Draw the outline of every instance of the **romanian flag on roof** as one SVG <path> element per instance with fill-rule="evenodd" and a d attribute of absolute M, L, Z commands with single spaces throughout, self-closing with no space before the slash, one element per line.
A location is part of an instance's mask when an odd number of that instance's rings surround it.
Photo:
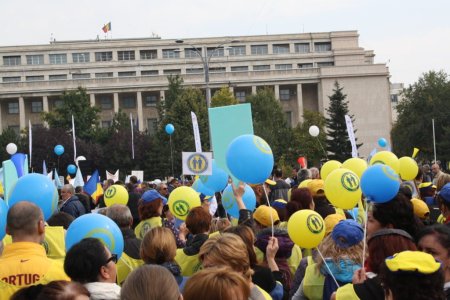
<path fill-rule="evenodd" d="M 93 197 L 94 203 L 97 203 L 100 196 L 103 195 L 103 189 L 100 182 L 100 179 L 98 170 L 95 170 L 91 177 L 89 179 L 84 186 L 84 191 Z"/>
<path fill-rule="evenodd" d="M 108 33 L 106 32 L 111 31 L 111 22 L 107 23 L 106 25 L 104 25 L 102 29 L 104 33 Z"/>

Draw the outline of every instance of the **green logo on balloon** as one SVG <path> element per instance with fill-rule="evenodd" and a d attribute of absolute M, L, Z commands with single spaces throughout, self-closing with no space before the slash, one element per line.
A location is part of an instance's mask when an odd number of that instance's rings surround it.
<path fill-rule="evenodd" d="M 116 188 L 113 186 L 112 186 L 108 188 L 105 193 L 104 197 L 107 198 L 113 198 L 115 196 L 116 192 Z"/>
<path fill-rule="evenodd" d="M 306 221 L 307 226 L 311 233 L 318 234 L 322 232 L 324 227 L 323 221 L 317 215 L 313 214 L 312 214 L 310 215 L 309 215 Z"/>
<path fill-rule="evenodd" d="M 393 180 L 398 181 L 399 179 L 398 175 L 397 175 L 393 169 L 387 166 L 383 166 L 382 169 L 384 174 L 389 178 Z"/>
<path fill-rule="evenodd" d="M 262 152 L 266 154 L 272 154 L 272 151 L 270 147 L 267 142 L 260 138 L 256 136 L 253 139 L 255 146 Z"/>
<path fill-rule="evenodd" d="M 173 206 L 173 212 L 174 210 L 175 214 L 181 217 L 186 216 L 189 212 L 190 207 L 188 203 L 184 200 L 178 200 L 174 202 L 172 208 Z"/>
<path fill-rule="evenodd" d="M 357 191 L 359 187 L 359 181 L 358 177 L 354 174 L 350 172 L 345 172 L 341 177 L 341 183 L 343 187 L 347 190 L 351 192 Z"/>
<path fill-rule="evenodd" d="M 97 228 L 88 232 L 85 236 L 85 238 L 92 237 L 98 238 L 104 245 L 112 247 L 110 249 L 111 251 L 115 249 L 115 241 L 114 237 L 112 233 L 106 229 L 102 228 Z M 104 235 L 110 240 L 108 241 L 104 238 L 100 236 Z M 110 244 L 107 243 L 109 242 Z"/>

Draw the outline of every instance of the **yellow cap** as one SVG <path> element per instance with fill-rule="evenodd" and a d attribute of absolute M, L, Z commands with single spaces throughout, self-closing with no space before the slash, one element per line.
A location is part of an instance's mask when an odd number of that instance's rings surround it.
<path fill-rule="evenodd" d="M 315 179 L 308 183 L 308 188 L 310 191 L 313 197 L 319 195 L 324 195 L 324 181 L 320 179 Z"/>
<path fill-rule="evenodd" d="M 332 232 L 334 228 L 341 220 L 345 220 L 346 219 L 343 215 L 339 214 L 330 214 L 324 219 L 326 231 L 325 232 L 326 236 L 327 235 Z"/>
<path fill-rule="evenodd" d="M 389 270 L 393 272 L 403 271 L 406 272 L 414 272 L 424 274 L 430 274 L 434 273 L 440 269 L 441 264 L 434 259 L 430 254 L 419 251 L 404 251 L 386 259 L 385 262 Z"/>
<path fill-rule="evenodd" d="M 311 179 L 307 179 L 303 181 L 299 184 L 298 188 L 308 188 L 308 184 L 313 180 Z"/>
<path fill-rule="evenodd" d="M 257 222 L 266 227 L 270 227 L 272 224 L 272 218 L 274 223 L 274 224 L 280 221 L 277 211 L 273 208 L 265 205 L 260 205 L 255 211 L 253 215 L 253 217 Z"/>
<path fill-rule="evenodd" d="M 418 187 L 419 189 L 431 187 L 432 186 L 432 182 L 424 182 L 418 185 Z"/>
<path fill-rule="evenodd" d="M 417 216 L 421 219 L 425 219 L 429 216 L 430 212 L 429 208 L 428 207 L 425 202 L 419 199 L 415 198 L 414 197 L 411 201 L 413 205 L 414 213 Z"/>
<path fill-rule="evenodd" d="M 268 185 L 272 185 L 272 186 L 276 185 L 276 182 L 272 180 L 268 179 L 264 182 L 268 184 Z"/>

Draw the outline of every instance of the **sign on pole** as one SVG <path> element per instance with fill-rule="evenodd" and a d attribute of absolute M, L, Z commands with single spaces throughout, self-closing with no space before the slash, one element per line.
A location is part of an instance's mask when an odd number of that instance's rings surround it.
<path fill-rule="evenodd" d="M 212 175 L 212 152 L 182 152 L 183 175 Z"/>

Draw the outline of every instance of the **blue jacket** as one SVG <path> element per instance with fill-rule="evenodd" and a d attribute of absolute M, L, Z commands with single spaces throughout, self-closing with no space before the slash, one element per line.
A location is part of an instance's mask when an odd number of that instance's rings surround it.
<path fill-rule="evenodd" d="M 77 196 L 73 196 L 70 198 L 61 206 L 60 211 L 63 212 L 67 213 L 71 215 L 75 218 L 76 218 L 86 213 L 86 211 L 83 205 L 80 201 Z"/>

